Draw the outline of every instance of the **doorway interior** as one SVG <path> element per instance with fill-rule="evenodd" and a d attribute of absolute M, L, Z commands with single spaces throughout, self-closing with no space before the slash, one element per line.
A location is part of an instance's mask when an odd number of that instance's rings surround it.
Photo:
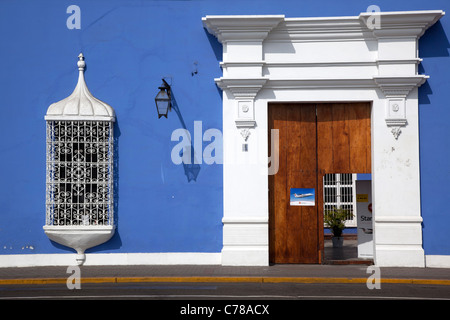
<path fill-rule="evenodd" d="M 329 173 L 324 175 L 323 180 L 323 204 L 325 221 L 324 226 L 324 248 L 323 263 L 330 264 L 364 264 L 369 265 L 373 264 L 373 234 L 371 174 L 347 173 Z M 339 218 L 342 218 L 341 225 L 343 228 L 340 240 L 333 239 L 334 234 L 326 218 L 333 218 L 333 214 L 337 214 Z M 331 222 L 338 222 L 337 219 Z"/>
<path fill-rule="evenodd" d="M 346 208 L 357 199 L 356 188 L 348 188 L 349 176 L 352 184 L 356 183 L 356 173 L 371 174 L 371 105 L 368 101 L 359 103 L 270 103 L 268 113 L 268 130 L 278 130 L 278 146 L 279 168 L 277 173 L 269 176 L 269 263 L 326 263 L 335 259 L 330 259 L 324 221 L 324 212 L 332 206 Z M 349 218 L 347 224 L 351 224 L 352 219 Z M 338 251 L 333 250 L 331 256 Z M 355 244 L 354 239 L 350 244 Z M 271 146 L 269 140 L 269 151 Z"/>

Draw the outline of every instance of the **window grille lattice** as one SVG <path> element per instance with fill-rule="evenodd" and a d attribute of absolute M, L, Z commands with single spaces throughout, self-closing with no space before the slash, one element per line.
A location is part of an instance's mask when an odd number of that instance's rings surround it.
<path fill-rule="evenodd" d="M 46 225 L 113 225 L 113 127 L 111 122 L 105 121 L 47 121 L 47 148 Z"/>
<path fill-rule="evenodd" d="M 355 191 L 354 174 L 347 174 L 325 174 L 323 182 L 324 184 L 324 212 L 331 209 L 335 208 L 339 209 L 340 208 L 349 210 L 349 215 L 346 221 L 346 226 L 351 226 L 356 225 L 355 214 L 355 202 L 354 195 Z"/>

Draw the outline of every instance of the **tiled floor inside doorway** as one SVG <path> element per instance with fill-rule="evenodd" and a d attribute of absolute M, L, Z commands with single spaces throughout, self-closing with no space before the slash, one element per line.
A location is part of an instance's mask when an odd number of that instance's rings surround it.
<path fill-rule="evenodd" d="M 334 248 L 331 239 L 324 239 L 324 264 L 356 264 L 373 265 L 373 259 L 364 259 L 358 258 L 358 251 L 357 244 L 358 244 L 356 239 L 344 239 L 343 248 Z"/>

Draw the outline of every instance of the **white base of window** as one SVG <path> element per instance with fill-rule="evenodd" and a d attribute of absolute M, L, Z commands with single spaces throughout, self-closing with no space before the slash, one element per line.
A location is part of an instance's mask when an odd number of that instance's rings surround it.
<path fill-rule="evenodd" d="M 83 266 L 120 265 L 221 265 L 221 253 L 186 253 L 97 253 L 86 254 L 86 260 Z M 0 268 L 15 267 L 61 266 L 68 266 L 76 264 L 76 253 L 71 254 L 30 254 L 8 255 L 0 255 Z"/>
<path fill-rule="evenodd" d="M 78 254 L 76 259 L 78 265 L 83 264 L 86 258 L 85 254 L 85 250 L 106 242 L 114 235 L 115 227 L 106 225 L 107 226 L 49 226 L 47 225 L 43 227 L 47 236 L 53 241 L 76 250 Z"/>

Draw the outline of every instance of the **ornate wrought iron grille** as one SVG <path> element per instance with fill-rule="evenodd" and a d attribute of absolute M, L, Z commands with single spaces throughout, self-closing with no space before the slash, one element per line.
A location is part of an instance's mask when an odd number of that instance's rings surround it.
<path fill-rule="evenodd" d="M 47 121 L 47 156 L 46 201 L 46 225 L 112 225 L 114 216 L 113 191 L 113 123 L 108 121 Z"/>

